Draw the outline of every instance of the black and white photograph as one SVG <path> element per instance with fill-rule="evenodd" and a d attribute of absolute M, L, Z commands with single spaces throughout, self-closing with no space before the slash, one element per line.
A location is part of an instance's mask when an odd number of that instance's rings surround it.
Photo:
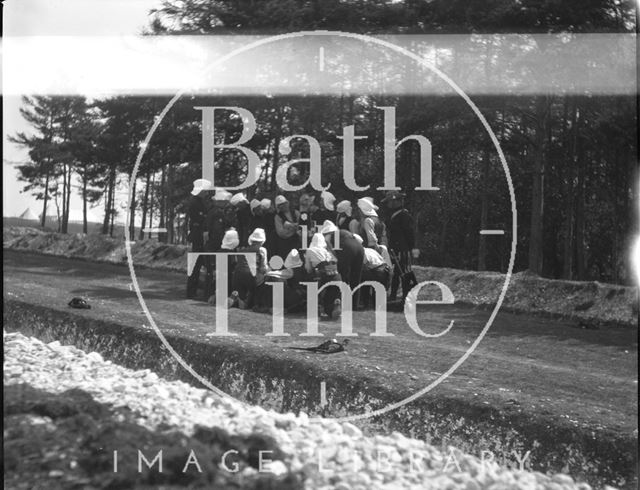
<path fill-rule="evenodd" d="M 640 169 L 638 155 L 638 2 L 626 0 L 4 0 L 1 44 L 3 119 L 3 486 L 10 490 L 187 489 L 310 490 L 631 490 L 638 487 L 638 326 L 640 295 Z"/>

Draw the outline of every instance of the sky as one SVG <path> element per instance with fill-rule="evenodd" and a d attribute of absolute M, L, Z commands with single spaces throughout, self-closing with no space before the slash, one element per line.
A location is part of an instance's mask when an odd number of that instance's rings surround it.
<path fill-rule="evenodd" d="M 5 0 L 3 11 L 3 37 L 2 41 L 3 81 L 3 216 L 15 216 L 21 214 L 27 207 L 31 207 L 37 215 L 41 213 L 42 204 L 26 193 L 21 192 L 23 184 L 17 181 L 17 174 L 11 162 L 24 161 L 27 157 L 26 152 L 7 140 L 8 135 L 21 131 L 28 131 L 29 127 L 19 114 L 20 96 L 7 94 L 5 89 L 7 86 L 6 59 L 11 56 L 10 44 L 27 42 L 41 36 L 62 37 L 71 36 L 83 36 L 92 37 L 111 36 L 122 37 L 139 35 L 147 23 L 147 14 L 153 8 L 159 6 L 161 0 Z M 71 208 L 76 210 L 81 208 L 80 199 L 73 195 Z M 46 70 L 33 72 L 28 76 L 46 79 Z"/>

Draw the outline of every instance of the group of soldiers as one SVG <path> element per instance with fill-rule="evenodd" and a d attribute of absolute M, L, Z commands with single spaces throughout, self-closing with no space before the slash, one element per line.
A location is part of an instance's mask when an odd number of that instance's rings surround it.
<path fill-rule="evenodd" d="M 320 290 L 320 312 L 334 319 L 341 315 L 342 307 L 339 288 L 332 285 L 322 288 L 327 282 L 342 281 L 354 289 L 364 281 L 374 281 L 383 285 L 388 292 L 387 301 L 395 301 L 401 285 L 403 301 L 409 291 L 400 278 L 411 269 L 412 258 L 419 256 L 415 244 L 413 219 L 404 205 L 404 195 L 398 191 L 388 191 L 381 202 L 385 209 L 380 209 L 371 197 L 360 198 L 354 203 L 348 200 L 339 201 L 327 190 L 317 195 L 312 191 L 303 191 L 295 204 L 280 193 L 273 201 L 268 198 L 250 200 L 242 193 L 233 194 L 222 189 L 214 189 L 209 181 L 198 178 L 194 183 L 187 207 L 188 227 L 188 240 L 192 245 L 192 252 L 243 252 L 230 257 L 227 270 L 214 276 L 214 261 L 206 256 L 200 256 L 188 277 L 187 298 L 198 297 L 201 269 L 205 267 L 204 297 L 213 302 L 216 278 L 226 278 L 229 292 L 228 307 L 250 308 L 256 311 L 270 311 L 274 289 L 267 282 L 283 282 L 285 311 L 302 311 L 306 306 L 306 291 L 303 282 L 316 281 Z M 371 306 L 373 289 L 364 287 L 355 294 L 355 309 Z M 255 254 L 255 261 L 247 259 L 245 254 Z"/>

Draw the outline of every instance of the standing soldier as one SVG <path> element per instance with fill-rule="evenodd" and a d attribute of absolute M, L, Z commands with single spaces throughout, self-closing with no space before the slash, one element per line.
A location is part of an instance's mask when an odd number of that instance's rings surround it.
<path fill-rule="evenodd" d="M 238 193 L 233 195 L 230 202 L 235 207 L 235 218 L 236 228 L 238 232 L 239 239 L 241 244 L 246 245 L 250 231 L 256 228 L 250 228 L 251 225 L 252 215 L 249 202 L 243 193 Z"/>
<path fill-rule="evenodd" d="M 206 209 L 205 200 L 208 191 L 212 190 L 212 183 L 205 179 L 196 179 L 193 184 L 193 189 L 187 205 L 187 216 L 189 233 L 187 239 L 192 245 L 191 252 L 204 252 L 205 234 L 204 223 L 205 225 Z M 187 281 L 187 298 L 191 299 L 196 297 L 197 293 L 200 271 L 201 268 L 204 263 L 203 257 L 198 257 L 194 268 Z"/>
<path fill-rule="evenodd" d="M 390 216 L 388 221 L 389 237 L 389 247 L 395 256 L 393 275 L 391 283 L 390 300 L 395 300 L 400 281 L 401 275 L 411 270 L 412 255 L 417 258 L 419 251 L 415 249 L 414 222 L 409 212 L 404 206 L 403 199 L 405 195 L 398 191 L 388 191 L 383 201 L 389 210 Z M 402 286 L 402 298 L 404 299 L 408 292 L 404 283 Z"/>
<path fill-rule="evenodd" d="M 230 205 L 231 193 L 221 189 L 217 189 L 213 197 L 213 202 L 207 213 L 205 222 L 208 233 L 208 240 L 205 247 L 208 252 L 219 252 L 225 232 L 232 226 L 232 223 L 227 209 Z"/>
<path fill-rule="evenodd" d="M 249 204 L 251 216 L 249 227 L 250 231 L 259 228 L 264 229 L 264 213 L 260 201 L 254 198 Z M 246 246 L 247 242 L 240 241 L 242 246 Z"/>
<path fill-rule="evenodd" d="M 275 201 L 277 213 L 274 218 L 276 235 L 276 243 L 275 254 L 281 257 L 286 257 L 292 249 L 298 248 L 300 241 L 297 234 L 298 228 L 299 213 L 295 210 L 291 209 L 289 201 L 283 195 L 277 195 Z"/>
<path fill-rule="evenodd" d="M 277 255 L 277 238 L 275 226 L 275 211 L 271 200 L 267 198 L 264 198 L 260 201 L 263 212 L 263 226 L 266 236 L 266 242 L 264 243 L 264 247 L 267 251 L 269 256 Z"/>

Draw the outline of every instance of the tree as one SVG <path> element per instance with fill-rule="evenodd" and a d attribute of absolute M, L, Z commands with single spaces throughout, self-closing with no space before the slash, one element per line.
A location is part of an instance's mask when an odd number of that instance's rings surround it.
<path fill-rule="evenodd" d="M 116 189 L 120 174 L 129 175 L 133 169 L 135 161 L 146 133 L 150 128 L 153 115 L 150 110 L 149 99 L 140 97 L 119 97 L 95 101 L 95 105 L 104 121 L 95 150 L 107 177 L 106 182 L 105 212 L 102 229 L 102 234 L 112 234 L 116 205 Z M 130 237 L 134 240 L 133 226 L 136 208 L 135 191 L 136 181 L 130 183 L 133 189 L 133 200 L 130 212 L 131 219 L 130 226 Z"/>
<path fill-rule="evenodd" d="M 48 202 L 50 197 L 50 183 L 55 171 L 55 163 L 52 157 L 54 149 L 53 139 L 54 135 L 53 121 L 57 116 L 57 106 L 52 98 L 43 96 L 29 97 L 22 97 L 23 106 L 20 110 L 21 115 L 34 129 L 35 135 L 31 135 L 21 132 L 9 137 L 10 141 L 28 149 L 30 161 L 17 166 L 19 180 L 27 183 L 23 189 L 32 192 L 38 200 L 43 200 L 43 208 L 41 216 L 41 227 L 45 226 Z"/>
<path fill-rule="evenodd" d="M 67 232 L 70 203 L 72 177 L 74 170 L 74 151 L 79 151 L 79 147 L 73 140 L 73 128 L 86 115 L 86 100 L 82 97 L 53 97 L 37 96 L 35 97 L 23 97 L 22 115 L 35 131 L 35 135 L 29 136 L 24 133 L 19 133 L 10 140 L 29 149 L 30 163 L 19 165 L 20 179 L 29 183 L 24 190 L 36 190 L 36 197 L 44 200 L 41 225 L 44 226 L 50 189 L 49 185 L 52 180 L 62 179 L 62 191 L 61 198 L 62 208 L 60 229 L 63 233 Z"/>

